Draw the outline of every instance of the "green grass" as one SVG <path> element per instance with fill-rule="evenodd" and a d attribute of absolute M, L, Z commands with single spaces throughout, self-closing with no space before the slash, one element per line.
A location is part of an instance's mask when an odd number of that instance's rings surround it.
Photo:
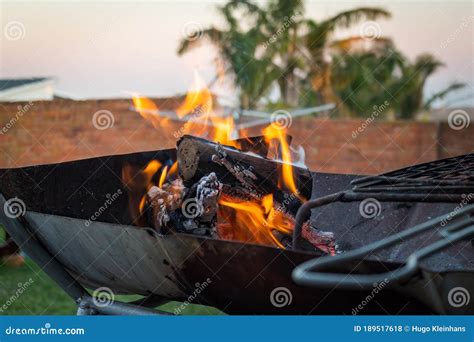
<path fill-rule="evenodd" d="M 22 267 L 16 268 L 7 267 L 1 260 L 0 265 L 0 311 L 0 315 L 76 315 L 76 306 L 72 299 L 50 278 L 30 259 L 26 258 L 25 263 Z M 194 304 L 190 304 L 183 309 L 179 314 L 186 315 L 210 315 L 223 314 L 218 309 Z M 178 302 L 170 302 L 157 308 L 169 312 L 173 312 L 178 307 L 182 304 Z M 115 300 L 124 301 L 130 301 L 141 297 L 138 296 L 116 296 Z M 0 245 L 4 240 L 4 232 L 0 225 Z M 21 294 L 19 292 L 20 287 L 24 289 Z M 1 307 L 5 304 L 6 308 Z"/>

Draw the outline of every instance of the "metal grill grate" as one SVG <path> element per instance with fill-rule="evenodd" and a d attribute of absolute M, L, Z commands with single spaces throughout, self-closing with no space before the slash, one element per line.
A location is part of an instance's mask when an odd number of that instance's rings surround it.
<path fill-rule="evenodd" d="M 377 176 L 369 176 L 357 179 L 352 182 L 354 192 L 387 192 L 423 193 L 464 194 L 474 192 L 474 154 L 468 154 L 462 156 L 430 162 L 401 169 Z"/>

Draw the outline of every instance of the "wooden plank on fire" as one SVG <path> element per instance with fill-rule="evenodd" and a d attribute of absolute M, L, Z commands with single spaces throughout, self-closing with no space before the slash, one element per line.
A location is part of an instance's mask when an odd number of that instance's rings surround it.
<path fill-rule="evenodd" d="M 309 171 L 305 169 L 294 167 L 294 177 L 298 194 L 291 194 L 291 191 L 282 191 L 280 186 L 283 163 L 276 161 L 251 153 L 244 152 L 236 148 L 216 143 L 197 137 L 186 135 L 177 142 L 177 154 L 179 174 L 187 187 L 199 181 L 202 177 L 214 172 L 221 183 L 227 188 L 223 191 L 240 191 L 245 194 L 260 198 L 268 194 L 273 194 L 276 201 L 281 203 L 291 197 L 286 206 L 289 213 L 294 215 L 301 204 L 300 198 L 310 198 L 312 186 L 312 177 Z"/>

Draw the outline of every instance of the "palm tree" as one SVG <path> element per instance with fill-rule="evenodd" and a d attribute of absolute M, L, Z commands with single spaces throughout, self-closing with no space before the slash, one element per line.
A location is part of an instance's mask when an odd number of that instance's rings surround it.
<path fill-rule="evenodd" d="M 232 76 L 240 91 L 242 108 L 253 106 L 277 83 L 284 103 L 295 106 L 299 103 L 300 83 L 297 75 L 298 71 L 306 72 L 312 80 L 314 90 L 322 92 L 325 100 L 336 100 L 329 92 L 329 64 L 323 57 L 328 47 L 330 37 L 337 28 L 346 28 L 365 19 L 372 20 L 382 17 L 389 17 L 389 13 L 384 10 L 376 8 L 359 8 L 341 13 L 327 20 L 318 23 L 303 18 L 304 0 L 270 0 L 264 8 L 249 0 L 232 0 L 218 9 L 226 24 L 226 28 L 221 30 L 213 26 L 195 35 L 198 39 L 184 39 L 178 50 L 179 55 L 185 53 L 207 40 L 218 48 L 219 54 L 227 67 L 227 73 Z"/>
<path fill-rule="evenodd" d="M 369 48 L 363 51 L 354 51 L 353 47 L 362 42 L 367 42 L 366 37 L 357 36 L 335 41 L 331 38 L 337 29 L 350 27 L 362 21 L 390 17 L 390 13 L 380 8 L 362 7 L 342 12 L 328 19 L 318 22 L 303 17 L 304 0 L 270 0 L 264 7 L 251 0 L 230 0 L 227 4 L 217 8 L 227 26 L 223 29 L 211 27 L 194 35 L 194 39 L 183 39 L 177 53 L 183 54 L 207 41 L 217 47 L 220 59 L 224 62 L 226 73 L 231 76 L 240 93 L 240 103 L 243 108 L 255 107 L 260 99 L 266 95 L 273 86 L 278 86 L 282 100 L 287 106 L 295 106 L 308 99 L 300 95 L 302 89 L 313 94 L 308 103 L 335 102 L 341 115 L 367 116 L 375 106 L 390 100 L 390 110 L 403 119 L 411 118 L 420 110 L 430 108 L 433 102 L 464 86 L 460 83 L 454 83 L 423 102 L 426 79 L 444 64 L 427 54 L 419 56 L 414 63 L 410 62 L 394 48 L 393 44 L 388 38 L 371 37 Z"/>
<path fill-rule="evenodd" d="M 401 119 L 411 119 L 420 111 L 430 109 L 433 102 L 446 96 L 453 91 L 463 88 L 464 84 L 455 82 L 446 88 L 437 92 L 424 102 L 424 89 L 427 78 L 444 64 L 435 59 L 432 55 L 426 54 L 421 55 L 412 63 L 392 46 L 391 48 L 383 49 L 380 54 L 374 51 L 359 53 L 335 55 L 331 73 L 331 83 L 336 96 L 344 100 L 346 106 L 350 112 L 359 117 L 366 117 L 373 113 L 373 108 L 389 101 L 391 106 L 385 111 L 376 115 L 385 115 L 389 112 L 395 113 L 395 117 Z"/>
<path fill-rule="evenodd" d="M 407 61 L 402 69 L 402 74 L 399 80 L 389 89 L 397 100 L 398 106 L 397 117 L 401 119 L 409 119 L 414 118 L 415 114 L 424 109 L 429 109 L 435 100 L 446 97 L 450 93 L 459 89 L 465 86 L 465 84 L 456 82 L 444 89 L 431 96 L 425 103 L 424 100 L 424 90 L 427 79 L 441 67 L 445 65 L 430 54 L 422 54 L 416 58 L 414 64 Z"/>
<path fill-rule="evenodd" d="M 299 94 L 298 79 L 296 73 L 297 69 L 303 70 L 306 66 L 305 61 L 300 52 L 302 46 L 301 27 L 301 23 L 303 19 L 304 5 L 304 1 L 300 0 L 289 1 L 281 0 L 275 0 L 269 2 L 267 7 L 264 11 L 266 14 L 262 23 L 264 34 L 266 38 L 265 53 L 266 58 L 272 61 L 273 68 L 278 76 L 276 80 L 278 85 L 283 102 L 290 106 L 297 106 Z"/>
<path fill-rule="evenodd" d="M 388 89 L 399 80 L 395 76 L 400 73 L 405 62 L 403 57 L 391 47 L 391 43 L 385 41 L 386 48 L 377 49 L 370 51 L 358 51 L 353 53 L 333 54 L 333 62 L 331 66 L 329 83 L 335 96 L 342 102 L 345 113 L 350 113 L 349 116 L 366 117 L 370 115 L 374 110 L 374 106 L 378 106 L 388 101 L 391 103 L 390 109 L 393 109 L 393 101 Z M 389 114 L 385 111 L 382 113 L 377 113 L 377 116 Z"/>
<path fill-rule="evenodd" d="M 432 109 L 432 105 L 435 101 L 444 99 L 447 95 L 454 91 L 456 91 L 465 87 L 466 83 L 459 82 L 455 81 L 456 82 L 452 82 L 449 86 L 442 90 L 437 92 L 429 97 L 425 102 L 423 106 L 423 110 L 428 110 Z"/>
<path fill-rule="evenodd" d="M 291 106 L 298 105 L 301 83 L 296 75 L 297 71 L 301 71 L 311 80 L 314 90 L 322 93 L 321 101 L 332 102 L 338 102 L 338 98 L 331 92 L 330 79 L 330 62 L 324 58 L 333 43 L 329 40 L 337 28 L 347 28 L 363 20 L 373 20 L 384 17 L 391 17 L 387 11 L 377 8 L 358 8 L 340 13 L 328 19 L 318 23 L 313 20 L 307 20 L 302 15 L 304 8 L 303 1 L 294 1 L 276 0 L 270 2 L 265 12 L 267 16 L 262 16 L 265 35 L 270 39 L 272 32 L 278 32 L 278 38 L 270 44 L 266 54 L 272 62 L 280 75 L 277 80 L 282 98 L 284 103 Z M 285 25 L 284 30 L 279 30 L 283 22 Z"/>
<path fill-rule="evenodd" d="M 390 18 L 390 13 L 383 9 L 377 8 L 372 8 L 362 7 L 342 12 L 330 18 L 319 23 L 312 20 L 306 20 L 307 31 L 305 38 L 305 47 L 309 53 L 310 57 L 310 64 L 309 77 L 313 90 L 320 94 L 320 101 L 337 103 L 341 111 L 345 111 L 342 103 L 339 98 L 334 92 L 331 83 L 332 78 L 331 73 L 332 69 L 331 67 L 332 63 L 328 58 L 330 48 L 333 48 L 338 45 L 343 46 L 348 42 L 345 40 L 335 42 L 331 42 L 331 38 L 335 31 L 340 28 L 348 28 L 364 20 L 375 20 L 381 18 Z M 356 39 L 351 36 L 350 40 Z"/>
<path fill-rule="evenodd" d="M 224 62 L 225 72 L 233 78 L 240 91 L 240 103 L 243 108 L 248 108 L 254 106 L 259 99 L 270 89 L 270 85 L 276 77 L 276 70 L 272 68 L 271 61 L 266 57 L 257 58 L 256 53 L 258 46 L 264 42 L 265 37 L 260 30 L 262 20 L 264 15 L 260 8 L 249 1 L 241 0 L 234 0 L 229 2 L 224 6 L 218 8 L 219 12 L 224 19 L 227 26 L 225 30 L 221 30 L 215 27 L 212 27 L 196 33 L 192 35 L 193 39 L 186 38 L 182 40 L 178 50 L 179 55 L 183 54 L 199 46 L 206 41 L 217 47 L 220 59 Z M 241 25 L 239 25 L 240 19 L 236 18 L 234 10 L 244 9 L 246 16 L 256 18 L 258 24 L 246 31 L 242 30 Z"/>

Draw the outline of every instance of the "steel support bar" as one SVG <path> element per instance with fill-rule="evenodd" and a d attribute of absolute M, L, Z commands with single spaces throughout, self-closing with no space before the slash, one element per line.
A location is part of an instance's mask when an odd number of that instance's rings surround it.
<path fill-rule="evenodd" d="M 78 305 L 78 315 L 173 315 L 167 312 L 149 308 L 143 307 L 138 306 L 133 304 L 116 301 L 112 301 L 109 303 L 100 303 L 94 300 L 94 298 L 88 295 L 85 295 L 79 300 Z"/>
<path fill-rule="evenodd" d="M 10 235 L 16 243 L 29 257 L 35 261 L 44 272 L 60 285 L 61 288 L 75 301 L 76 301 L 87 293 L 85 289 L 65 270 L 64 266 L 55 259 L 35 236 L 25 219 L 20 217 L 16 218 L 7 216 L 5 209 L 8 205 L 6 200 L 2 194 L 0 194 L 0 223 Z"/>

